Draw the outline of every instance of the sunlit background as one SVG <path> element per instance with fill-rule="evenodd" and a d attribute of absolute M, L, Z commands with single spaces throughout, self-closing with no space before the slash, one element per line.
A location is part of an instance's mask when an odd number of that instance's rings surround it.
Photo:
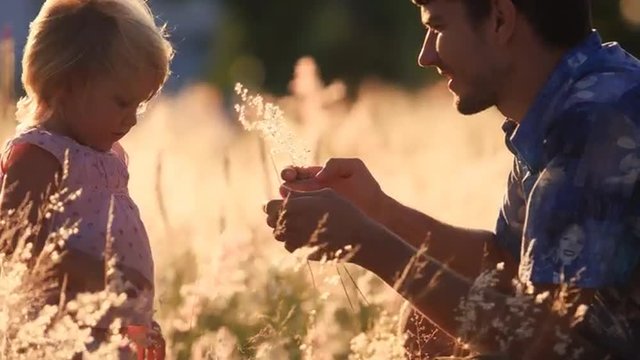
<path fill-rule="evenodd" d="M 409 0 L 394 1 L 388 0 L 276 0 L 268 1 L 246 0 L 150 0 L 150 4 L 160 22 L 167 22 L 178 52 L 173 67 L 174 74 L 168 87 L 176 90 L 190 83 L 205 81 L 228 92 L 239 79 L 253 87 L 280 94 L 286 93 L 293 66 L 300 57 L 311 56 L 317 61 L 326 81 L 337 79 L 345 81 L 352 89 L 364 79 L 374 77 L 383 81 L 414 88 L 435 79 L 433 72 L 419 70 L 414 63 L 422 33 L 418 12 Z M 640 53 L 640 0 L 593 0 L 595 24 L 606 40 L 616 40 L 633 53 Z M 29 21 L 34 17 L 42 2 L 38 0 L 3 0 L 0 4 L 0 24 L 5 35 L 12 33 L 16 41 L 16 53 L 19 59 L 26 36 Z"/>
<path fill-rule="evenodd" d="M 458 225 L 492 229 L 500 205 L 511 158 L 503 146 L 500 115 L 492 110 L 466 119 L 453 110 L 450 96 L 433 71 L 416 67 L 416 57 L 423 34 L 417 9 L 407 0 L 154 0 L 149 2 L 160 22 L 167 22 L 177 52 L 167 89 L 123 143 L 131 158 L 131 193 L 139 205 L 150 234 L 156 263 L 158 319 L 163 326 L 172 358 L 185 359 L 389 359 L 402 357 L 397 327 L 401 299 L 372 276 L 355 267 L 311 264 L 291 257 L 272 238 L 261 212 L 261 204 L 277 194 L 278 182 L 267 143 L 239 128 L 233 110 L 232 86 L 239 81 L 282 106 L 296 139 L 310 148 L 314 162 L 319 163 L 332 156 L 364 158 L 385 191 L 406 204 Z M 19 60 L 29 24 L 42 2 L 30 0 L 0 0 L 0 27 L 4 38 L 0 50 L 0 110 L 5 115 L 0 129 L 6 137 L 15 126 L 10 105 L 22 92 L 18 85 Z M 640 55 L 640 0 L 594 0 L 594 20 L 605 41 L 617 40 L 633 54 Z M 275 157 L 276 166 L 285 166 L 289 160 Z"/>

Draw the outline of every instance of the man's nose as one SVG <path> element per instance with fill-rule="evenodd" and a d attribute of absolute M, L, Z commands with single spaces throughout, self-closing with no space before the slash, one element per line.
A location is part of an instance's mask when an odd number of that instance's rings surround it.
<path fill-rule="evenodd" d="M 433 30 L 428 30 L 424 40 L 423 45 L 418 58 L 418 62 L 419 66 L 423 67 L 436 66 L 439 61 L 439 57 L 436 50 L 436 45 L 437 35 Z"/>

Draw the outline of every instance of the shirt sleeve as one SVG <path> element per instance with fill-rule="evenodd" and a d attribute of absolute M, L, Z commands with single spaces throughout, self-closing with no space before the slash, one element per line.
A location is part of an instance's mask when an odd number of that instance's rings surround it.
<path fill-rule="evenodd" d="M 582 288 L 598 288 L 627 282 L 638 265 L 640 246 L 640 197 L 638 193 L 638 176 L 640 172 L 640 134 L 636 121 L 618 107 L 590 105 L 570 112 L 561 117 L 557 128 L 551 131 L 545 143 L 546 166 L 541 171 L 530 194 L 523 236 L 523 243 L 519 276 L 521 280 L 535 283 L 558 283 L 572 282 Z"/>
<path fill-rule="evenodd" d="M 513 167 L 509 175 L 507 182 L 507 188 L 498 217 L 495 233 L 496 233 L 496 245 L 510 254 L 519 261 L 523 229 L 526 213 L 526 205 L 521 182 L 521 176 L 516 159 L 514 157 Z"/>

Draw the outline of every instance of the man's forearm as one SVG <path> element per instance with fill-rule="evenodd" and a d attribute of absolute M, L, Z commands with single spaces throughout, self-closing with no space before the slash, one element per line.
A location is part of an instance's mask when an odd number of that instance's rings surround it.
<path fill-rule="evenodd" d="M 417 309 L 428 317 L 440 327 L 451 334 L 456 332 L 457 325 L 454 314 L 461 298 L 467 295 L 469 288 L 470 281 L 441 262 L 436 260 L 426 263 L 424 261 L 426 255 L 402 239 L 396 234 L 383 227 L 371 227 L 371 231 L 361 239 L 362 243 L 366 244 L 353 259 L 355 263 L 373 272 L 413 304 Z M 450 277 L 458 278 L 457 281 L 451 281 Z M 429 301 L 423 301 L 428 297 Z"/>
<path fill-rule="evenodd" d="M 568 325 L 568 320 L 554 315 L 545 304 L 534 304 L 532 300 L 526 311 L 513 306 L 514 297 L 502 293 L 490 287 L 474 290 L 482 292 L 482 303 L 470 304 L 474 309 L 460 308 L 461 301 L 469 296 L 474 282 L 424 253 L 419 251 L 386 229 L 375 229 L 363 241 L 372 246 L 362 250 L 362 254 L 356 258 L 356 263 L 375 273 L 402 295 L 418 310 L 443 330 L 456 338 L 464 336 L 463 340 L 469 343 L 473 350 L 483 352 L 497 352 L 504 349 L 508 354 L 518 354 L 518 358 L 536 359 L 542 357 L 552 359 L 563 357 L 553 352 L 553 345 L 562 339 L 554 338 L 556 327 L 564 329 L 572 342 L 585 349 L 585 356 L 579 358 L 590 359 L 589 354 L 595 354 L 597 350 L 593 349 L 576 334 Z M 511 337 L 516 337 L 522 329 L 526 320 L 533 331 L 520 341 L 509 341 L 501 344 L 499 334 L 503 333 L 502 340 Z M 461 332 L 461 319 L 472 312 L 474 316 L 467 320 L 473 331 Z M 495 277 L 510 277 L 504 272 L 496 272 Z"/>
<path fill-rule="evenodd" d="M 416 249 L 426 245 L 428 254 L 439 261 L 445 263 L 457 272 L 469 278 L 475 278 L 480 272 L 485 244 L 494 241 L 494 234 L 488 231 L 467 229 L 457 227 L 443 223 L 427 215 L 403 205 L 391 197 L 385 196 L 378 213 L 374 215 L 374 219 L 386 227 Z"/>

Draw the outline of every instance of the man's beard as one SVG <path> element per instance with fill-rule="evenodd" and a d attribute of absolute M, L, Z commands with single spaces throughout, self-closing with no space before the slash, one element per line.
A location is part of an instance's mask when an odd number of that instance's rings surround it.
<path fill-rule="evenodd" d="M 481 94 L 476 94 L 464 96 L 456 96 L 455 100 L 455 104 L 457 111 L 463 115 L 471 115 L 476 114 L 496 105 L 496 96 L 492 93 L 479 93 Z"/>
<path fill-rule="evenodd" d="M 504 79 L 506 72 L 494 67 L 488 72 L 483 74 L 479 74 L 474 77 L 470 78 L 466 93 L 459 94 L 455 94 L 454 104 L 458 112 L 464 115 L 471 115 L 476 114 L 496 105 L 498 101 L 498 97 L 496 89 L 500 83 L 500 79 Z"/>

